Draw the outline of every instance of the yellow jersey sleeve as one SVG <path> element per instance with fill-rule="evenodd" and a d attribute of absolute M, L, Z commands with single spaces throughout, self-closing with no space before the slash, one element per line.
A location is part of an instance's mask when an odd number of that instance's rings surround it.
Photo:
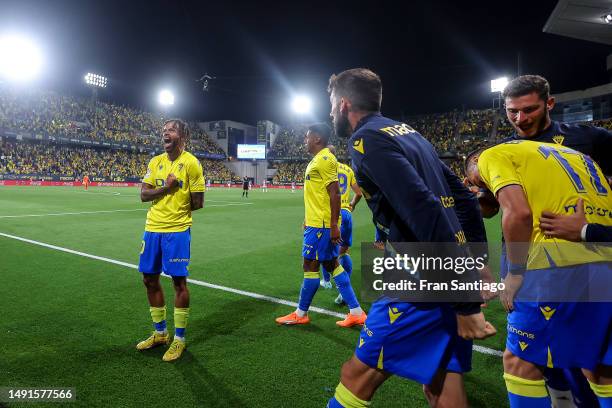
<path fill-rule="evenodd" d="M 155 186 L 155 167 L 154 158 L 152 158 L 149 162 L 147 167 L 147 171 L 142 180 L 143 183 Z"/>
<path fill-rule="evenodd" d="M 332 155 L 327 155 L 322 157 L 321 157 L 318 163 L 319 164 L 318 168 L 320 177 L 321 177 L 323 185 L 326 187 L 330 184 L 334 182 L 338 182 L 338 166 L 337 159 Z"/>
<path fill-rule="evenodd" d="M 205 192 L 205 181 L 203 173 L 203 169 L 200 161 L 196 159 L 191 160 L 187 168 L 188 184 L 188 190 L 193 193 L 194 192 Z"/>
<path fill-rule="evenodd" d="M 477 163 L 479 172 L 482 179 L 491 192 L 495 195 L 502 188 L 509 185 L 522 185 L 514 164 L 511 158 L 506 154 L 502 154 L 494 147 L 483 152 L 480 156 Z"/>
<path fill-rule="evenodd" d="M 347 165 L 347 170 L 349 174 L 349 178 L 348 185 L 350 187 L 356 184 L 356 179 L 353 170 L 348 166 Z"/>

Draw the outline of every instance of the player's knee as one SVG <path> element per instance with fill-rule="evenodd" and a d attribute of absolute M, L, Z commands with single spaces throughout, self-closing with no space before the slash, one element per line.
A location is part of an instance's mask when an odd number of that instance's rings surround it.
<path fill-rule="evenodd" d="M 506 349 L 503 354 L 503 362 L 504 372 L 509 373 L 513 373 L 515 372 L 520 359 L 507 349 Z"/>
<path fill-rule="evenodd" d="M 353 361 L 353 357 L 347 361 L 342 365 L 341 370 L 341 382 L 344 384 L 349 384 L 353 383 L 356 378 L 358 378 L 359 374 L 357 371 L 356 366 Z"/>
<path fill-rule="evenodd" d="M 161 287 L 159 281 L 159 277 L 158 275 L 152 276 L 144 275 L 143 273 L 143 282 L 145 286 L 148 291 L 155 291 L 160 289 Z"/>
<path fill-rule="evenodd" d="M 583 374 L 588 381 L 595 384 L 612 384 L 612 366 L 606 365 L 598 365 L 594 371 L 586 369 L 582 369 Z"/>
<path fill-rule="evenodd" d="M 522 359 L 506 349 L 503 355 L 503 362 L 504 372 L 524 379 L 535 380 L 539 380 L 543 378 L 543 374 L 539 367 L 532 363 Z"/>
<path fill-rule="evenodd" d="M 326 270 L 331 272 L 335 270 L 339 265 L 339 263 L 337 259 L 333 259 L 335 260 L 327 261 L 323 262 L 323 266 L 327 269 Z"/>
<path fill-rule="evenodd" d="M 173 277 L 173 280 L 172 278 L 174 288 L 177 293 L 187 292 L 188 291 L 187 286 L 187 282 L 185 278 L 183 277 Z"/>

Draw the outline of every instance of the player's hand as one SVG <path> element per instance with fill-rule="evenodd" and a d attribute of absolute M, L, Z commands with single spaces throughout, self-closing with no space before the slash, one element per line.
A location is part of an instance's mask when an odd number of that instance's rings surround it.
<path fill-rule="evenodd" d="M 539 220 L 540 222 L 540 228 L 545 235 L 545 236 L 559 238 L 571 241 L 581 241 L 581 230 L 587 222 L 584 210 L 584 204 L 582 199 L 578 199 L 576 206 L 576 213 L 569 215 L 563 215 L 557 214 L 547 211 L 543 211 Z"/>
<path fill-rule="evenodd" d="M 479 271 L 481 280 L 486 283 L 490 283 L 490 284 L 494 283 L 494 278 L 490 268 L 487 264 L 481 269 Z M 486 290 L 481 291 L 481 295 L 485 303 L 497 297 L 499 294 L 498 292 L 494 292 Z"/>
<path fill-rule="evenodd" d="M 354 206 L 351 202 L 349 205 L 349 209 L 352 213 L 354 209 Z"/>
<path fill-rule="evenodd" d="M 458 335 L 464 339 L 468 340 L 479 339 L 484 339 L 495 335 L 498 331 L 487 321 L 486 321 L 483 312 L 470 315 L 463 315 L 457 314 Z"/>
<path fill-rule="evenodd" d="M 165 184 L 169 188 L 171 189 L 172 188 L 178 187 L 179 184 L 177 179 L 175 175 L 172 173 L 170 173 L 167 177 Z"/>
<path fill-rule="evenodd" d="M 515 297 L 523 282 L 523 275 L 514 275 L 509 272 L 503 282 L 505 286 L 504 290 L 500 294 L 500 299 L 503 306 L 505 310 L 509 313 L 514 310 L 513 302 Z"/>
<path fill-rule="evenodd" d="M 375 243 L 374 241 L 373 247 L 378 250 L 384 251 L 385 247 L 385 245 L 383 241 L 376 241 Z"/>
<path fill-rule="evenodd" d="M 331 226 L 330 237 L 333 244 L 339 244 L 341 241 L 340 235 L 340 231 L 337 225 L 333 225 Z"/>

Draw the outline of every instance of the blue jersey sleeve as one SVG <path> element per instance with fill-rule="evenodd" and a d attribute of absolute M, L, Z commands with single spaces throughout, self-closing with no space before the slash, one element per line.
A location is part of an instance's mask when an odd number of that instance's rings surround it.
<path fill-rule="evenodd" d="M 418 241 L 423 242 L 455 242 L 455 234 L 444 212 L 443 206 L 426 185 L 412 164 L 402 153 L 399 147 L 390 141 L 371 143 L 372 148 L 363 158 L 361 162 L 362 173 L 376 184 L 392 207 L 395 213 L 405 225 L 409 227 Z"/>
<path fill-rule="evenodd" d="M 606 226 L 599 224 L 588 224 L 586 232 L 586 242 L 605 242 L 607 243 L 612 242 L 612 226 Z"/>
<path fill-rule="evenodd" d="M 599 164 L 605 176 L 612 176 L 612 132 L 603 128 L 595 128 L 596 132 L 594 136 L 594 152 L 601 153 L 601 158 L 599 154 L 594 154 L 592 155 L 598 157 L 591 157 Z"/>
<path fill-rule="evenodd" d="M 455 211 L 468 242 L 479 243 L 487 243 L 486 231 L 483 220 L 478 201 L 474 194 L 468 190 L 458 177 L 442 162 L 440 161 L 443 173 L 450 188 L 455 202 Z M 488 259 L 488 253 L 484 252 L 486 248 L 486 244 L 482 249 L 478 250 L 476 255 Z"/>

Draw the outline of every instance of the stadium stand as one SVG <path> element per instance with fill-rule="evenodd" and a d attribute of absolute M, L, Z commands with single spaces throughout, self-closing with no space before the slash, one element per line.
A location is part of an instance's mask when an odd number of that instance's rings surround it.
<path fill-rule="evenodd" d="M 0 137 L 8 131 L 14 134 L 29 134 L 35 143 L 5 138 L 0 144 L 0 175 L 31 175 L 77 177 L 86 174 L 111 180 L 138 179 L 144 174 L 146 164 L 151 156 L 151 148 L 159 147 L 159 133 L 164 119 L 159 115 L 127 107 L 100 102 L 94 103 L 88 99 L 62 95 L 42 90 L 16 91 L 0 87 Z M 463 175 L 462 159 L 467 153 L 492 142 L 502 140 L 514 132 L 505 116 L 492 109 L 479 110 L 471 109 L 462 112 L 457 111 L 407 117 L 403 120 L 429 139 L 448 165 L 459 175 Z M 267 154 L 271 168 L 278 169 L 273 179 L 274 184 L 303 183 L 303 173 L 310 158 L 303 143 L 307 125 L 284 126 Z M 191 136 L 186 150 L 212 155 L 217 158 L 226 158 L 225 152 L 194 122 L 190 122 Z M 240 181 L 240 177 L 218 160 L 202 159 L 206 178 L 216 182 Z M 81 140 L 106 141 L 130 144 L 106 149 L 50 143 L 61 137 Z M 347 140 L 333 136 L 331 142 L 335 145 L 339 161 L 347 161 Z M 612 118 L 586 123 L 612 129 Z"/>
<path fill-rule="evenodd" d="M 101 141 L 127 142 L 138 146 L 155 146 L 159 144 L 159 134 L 164 120 L 161 116 L 127 107 L 100 102 L 92 103 L 88 100 L 82 98 L 59 95 L 55 93 L 43 91 L 14 92 L 8 89 L 0 88 L 0 131 L 5 130 L 44 136 L 60 137 L 60 136 Z M 224 151 L 194 122 L 190 123 L 191 139 L 188 143 L 187 150 L 221 155 L 225 156 Z"/>
<path fill-rule="evenodd" d="M 139 181 L 145 173 L 147 164 L 151 157 L 150 154 L 132 152 L 123 150 L 87 148 L 67 145 L 20 142 L 14 142 L 3 140 L 0 144 L 0 176 L 11 179 L 10 175 L 29 176 L 35 179 L 42 177 L 57 176 L 67 178 L 80 178 L 86 174 L 91 177 L 115 181 Z M 239 178 L 218 160 L 201 159 L 204 171 L 205 178 L 214 182 L 224 182 Z"/>

